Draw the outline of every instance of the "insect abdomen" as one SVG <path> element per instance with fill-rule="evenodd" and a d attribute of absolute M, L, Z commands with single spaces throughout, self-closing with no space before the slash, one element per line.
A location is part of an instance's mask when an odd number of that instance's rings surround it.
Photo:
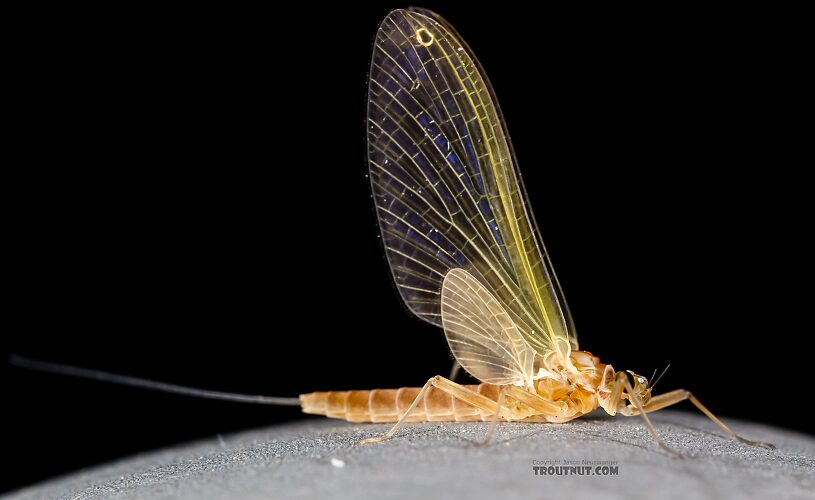
<path fill-rule="evenodd" d="M 332 418 L 344 419 L 353 422 L 395 422 L 405 412 L 415 399 L 421 389 L 417 387 L 406 387 L 397 389 L 384 389 L 318 392 L 300 395 L 301 406 L 304 413 L 323 415 Z M 427 395 L 418 405 L 405 421 L 409 422 L 436 421 L 460 421 L 489 420 L 490 414 L 459 400 L 444 392 L 432 387 Z M 493 400 L 497 399 L 498 387 L 487 384 L 479 384 L 466 387 Z"/>

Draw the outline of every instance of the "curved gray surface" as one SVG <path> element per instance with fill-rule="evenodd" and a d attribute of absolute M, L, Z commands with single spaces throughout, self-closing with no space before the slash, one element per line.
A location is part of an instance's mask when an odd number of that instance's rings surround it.
<path fill-rule="evenodd" d="M 777 451 L 748 446 L 725 437 L 704 417 L 690 412 L 664 411 L 653 414 L 654 423 L 669 445 L 689 455 L 687 460 L 674 459 L 659 448 L 649 437 L 639 418 L 610 418 L 595 414 L 567 424 L 501 424 L 491 445 L 477 446 L 487 427 L 482 423 L 445 423 L 409 424 L 390 441 L 371 445 L 357 445 L 358 440 L 385 432 L 387 425 L 354 425 L 335 420 L 317 419 L 225 436 L 137 456 L 63 477 L 12 493 L 5 498 L 23 499 L 38 498 L 248 499 L 289 498 L 492 498 L 626 498 L 815 498 L 815 438 L 754 423 L 727 420 L 745 437 L 773 442 Z M 532 461 L 551 462 L 616 461 L 619 475 L 535 475 Z"/>

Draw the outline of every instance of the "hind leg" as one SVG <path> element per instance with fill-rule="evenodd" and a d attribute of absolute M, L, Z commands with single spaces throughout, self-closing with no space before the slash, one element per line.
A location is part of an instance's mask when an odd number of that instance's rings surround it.
<path fill-rule="evenodd" d="M 448 378 L 451 381 L 455 381 L 456 378 L 459 372 L 460 372 L 461 366 L 458 362 L 454 360 Z"/>
<path fill-rule="evenodd" d="M 423 401 L 431 387 L 436 388 L 462 401 L 491 414 L 494 414 L 496 421 L 500 416 L 509 417 L 511 415 L 499 415 L 500 411 L 499 405 L 494 401 L 463 386 L 441 376 L 437 376 L 430 378 L 422 388 L 412 403 L 405 412 L 385 435 L 362 440 L 359 444 L 368 444 L 386 440 L 393 436 L 398 429 L 415 409 L 419 403 Z M 487 440 L 492 433 L 488 432 Z"/>

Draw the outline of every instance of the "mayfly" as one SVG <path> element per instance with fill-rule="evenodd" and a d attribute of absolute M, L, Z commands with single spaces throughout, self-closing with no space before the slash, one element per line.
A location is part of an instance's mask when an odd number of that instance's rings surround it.
<path fill-rule="evenodd" d="M 464 386 L 437 374 L 422 387 L 308 393 L 296 398 L 271 398 L 224 394 L 18 359 L 17 365 L 202 396 L 272 404 L 297 404 L 307 413 L 360 422 L 396 422 L 386 434 L 361 441 L 368 444 L 391 438 L 406 421 L 490 421 L 485 442 L 499 421 L 565 423 L 601 407 L 609 414 L 640 415 L 657 444 L 675 454 L 658 435 L 647 414 L 687 399 L 732 437 L 748 444 L 772 448 L 772 444 L 748 440 L 737 435 L 687 390 L 680 389 L 652 396 L 648 379 L 631 371 L 618 371 L 579 347 L 571 315 L 531 213 L 517 163 L 493 89 L 471 50 L 447 21 L 432 11 L 412 8 L 392 11 L 382 22 L 376 34 L 369 76 L 367 123 L 369 173 L 381 235 L 393 279 L 407 308 L 422 320 L 442 328 L 456 362 L 481 383 Z"/>

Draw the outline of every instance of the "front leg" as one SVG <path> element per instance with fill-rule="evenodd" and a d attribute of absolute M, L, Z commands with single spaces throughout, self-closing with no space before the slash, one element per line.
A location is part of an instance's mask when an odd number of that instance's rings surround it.
<path fill-rule="evenodd" d="M 773 444 L 765 442 L 749 440 L 740 436 L 705 407 L 690 391 L 683 389 L 679 389 L 655 396 L 645 405 L 642 408 L 646 413 L 664 408 L 675 404 L 685 400 L 689 400 L 710 419 L 725 431 L 729 435 L 733 438 L 750 445 L 764 447 L 770 449 L 776 448 Z M 639 414 L 639 410 L 630 404 L 620 412 L 627 416 Z"/>
<path fill-rule="evenodd" d="M 620 412 L 624 415 L 630 415 L 634 414 L 634 408 L 641 415 L 647 428 L 656 442 L 664 449 L 678 458 L 685 458 L 685 455 L 669 447 L 662 439 L 656 431 L 647 414 L 647 411 L 643 405 L 638 394 L 634 392 L 626 374 L 623 372 L 616 373 L 616 383 L 624 388 L 633 406 L 630 405 L 623 408 Z"/>

